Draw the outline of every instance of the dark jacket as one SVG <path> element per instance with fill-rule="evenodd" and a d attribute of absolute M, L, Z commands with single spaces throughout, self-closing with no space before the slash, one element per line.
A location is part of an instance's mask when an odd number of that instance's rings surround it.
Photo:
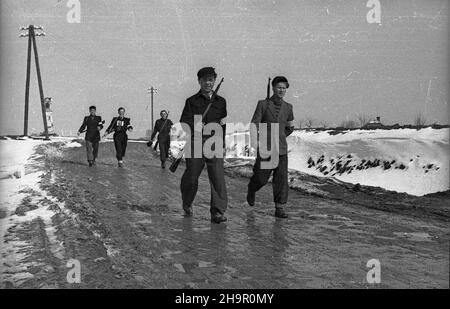
<path fill-rule="evenodd" d="M 154 140 L 153 139 L 158 132 L 159 132 L 158 139 L 158 141 L 163 141 L 170 140 L 170 132 L 173 124 L 171 120 L 169 119 L 165 120 L 161 118 L 156 121 L 152 135 L 150 140 Z"/>
<path fill-rule="evenodd" d="M 93 117 L 89 115 L 89 116 L 84 117 L 83 123 L 78 131 L 81 133 L 87 128 L 87 130 L 85 136 L 85 140 L 92 142 L 96 142 L 100 141 L 100 133 L 98 129 L 98 127 L 100 127 L 100 131 L 103 127 L 102 120 L 101 116 L 93 116 Z"/>
<path fill-rule="evenodd" d="M 267 124 L 267 142 L 268 148 L 270 151 L 271 143 L 270 135 L 271 133 L 271 123 L 279 123 L 279 155 L 287 155 L 287 144 L 286 137 L 290 135 L 293 131 L 293 122 L 294 118 L 293 113 L 293 106 L 283 100 L 281 102 L 281 106 L 278 115 L 276 113 L 276 109 L 273 96 L 268 100 L 260 100 L 257 105 L 256 109 L 252 118 L 251 122 L 256 124 L 265 123 Z"/>
<path fill-rule="evenodd" d="M 187 99 L 179 122 L 188 124 L 190 126 L 192 138 L 194 135 L 194 115 L 198 115 L 201 117 L 205 111 L 210 101 L 208 97 L 207 99 L 200 91 Z M 221 123 L 221 120 L 227 117 L 227 110 L 226 101 L 222 96 L 217 95 L 214 100 L 208 112 L 203 121 L 205 124 L 212 123 Z M 225 137 L 226 125 L 222 123 L 223 135 L 224 139 Z M 205 139 L 211 136 L 204 136 Z"/>
<path fill-rule="evenodd" d="M 111 122 L 106 131 L 107 134 L 114 132 L 116 133 L 113 135 L 120 134 L 124 134 L 126 135 L 127 130 L 128 130 L 133 128 L 130 123 L 130 118 L 124 117 L 122 119 L 119 117 L 114 117 Z"/>

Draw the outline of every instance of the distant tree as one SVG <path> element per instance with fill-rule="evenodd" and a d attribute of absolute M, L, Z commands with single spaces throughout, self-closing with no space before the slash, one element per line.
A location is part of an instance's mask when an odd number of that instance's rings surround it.
<path fill-rule="evenodd" d="M 367 115 L 363 114 L 359 114 L 357 117 L 360 127 L 364 127 L 365 125 L 369 123 L 369 117 Z"/>
<path fill-rule="evenodd" d="M 307 128 L 312 128 L 312 127 L 314 123 L 314 119 L 313 119 L 310 117 L 306 117 L 305 120 L 305 124 Z"/>
<path fill-rule="evenodd" d="M 419 126 L 417 127 L 422 127 L 426 124 L 426 120 L 424 116 L 420 113 L 416 115 L 414 119 L 414 125 Z"/>
<path fill-rule="evenodd" d="M 325 121 L 320 121 L 320 127 L 325 129 L 329 127 L 328 123 Z"/>
<path fill-rule="evenodd" d="M 297 124 L 299 129 L 301 129 L 303 126 L 305 122 L 305 119 L 299 119 L 301 120 L 297 120 Z"/>
<path fill-rule="evenodd" d="M 343 121 L 340 126 L 341 127 L 348 129 L 352 129 L 357 127 L 357 123 L 355 121 L 351 120 L 345 120 L 347 121 Z"/>

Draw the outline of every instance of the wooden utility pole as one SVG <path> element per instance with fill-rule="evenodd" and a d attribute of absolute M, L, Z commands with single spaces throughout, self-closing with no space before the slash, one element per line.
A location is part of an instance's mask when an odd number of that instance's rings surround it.
<path fill-rule="evenodd" d="M 32 42 L 31 37 L 32 36 L 28 35 L 28 44 L 27 65 L 26 85 L 25 94 L 25 101 L 24 122 L 24 136 L 28 136 L 28 124 L 29 104 L 29 93 L 30 79 L 31 59 L 31 50 Z M 30 29 L 32 28 L 31 24 L 28 28 L 29 33 L 31 33 Z"/>
<path fill-rule="evenodd" d="M 24 37 L 28 37 L 28 44 L 27 67 L 26 87 L 25 94 L 25 102 L 24 125 L 24 135 L 27 136 L 28 134 L 28 124 L 29 102 L 30 71 L 31 59 L 31 48 L 33 47 L 35 59 L 36 70 L 37 74 L 40 97 L 44 128 L 45 140 L 49 140 L 48 126 L 47 124 L 45 102 L 41 75 L 38 55 L 36 41 L 36 36 L 45 36 L 45 32 L 36 33 L 35 30 L 44 30 L 41 26 L 37 27 L 33 25 L 29 25 L 27 28 L 23 27 L 19 30 L 26 30 L 29 32 L 24 34 L 24 33 L 19 36 Z"/>
<path fill-rule="evenodd" d="M 150 130 L 153 130 L 154 126 L 154 106 L 153 102 L 154 98 L 154 94 L 158 93 L 157 92 L 157 89 L 152 86 L 146 90 L 151 94 L 151 126 Z"/>

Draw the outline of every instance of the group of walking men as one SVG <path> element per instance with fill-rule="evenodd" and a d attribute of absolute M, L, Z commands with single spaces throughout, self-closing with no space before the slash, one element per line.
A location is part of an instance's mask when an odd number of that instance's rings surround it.
<path fill-rule="evenodd" d="M 85 137 L 87 157 L 88 163 L 90 167 L 95 165 L 99 147 L 100 137 L 100 132 L 103 128 L 104 122 L 101 117 L 96 115 L 96 106 L 90 106 L 89 111 L 90 115 L 85 117 L 81 126 L 77 133 L 79 137 L 82 132 L 86 132 Z M 125 109 L 121 106 L 118 110 L 118 116 L 113 118 L 103 137 L 105 137 L 111 133 L 114 132 L 113 138 L 116 151 L 116 156 L 119 168 L 123 166 L 123 158 L 126 152 L 128 137 L 127 132 L 133 130 L 130 118 L 125 117 Z"/>
<path fill-rule="evenodd" d="M 199 144 L 198 137 L 195 132 L 201 131 L 200 137 L 202 149 L 200 155 L 186 156 L 186 168 L 181 179 L 180 185 L 182 200 L 182 206 L 186 216 L 193 216 L 193 204 L 198 188 L 198 180 L 203 169 L 206 164 L 211 190 L 211 202 L 210 206 L 211 222 L 218 223 L 227 221 L 225 214 L 228 202 L 224 170 L 224 157 L 205 155 L 203 147 L 209 138 L 216 137 L 224 141 L 226 129 L 227 105 L 226 100 L 214 92 L 213 88 L 216 82 L 217 75 L 213 67 L 205 67 L 198 71 L 197 76 L 200 89 L 197 93 L 187 99 L 179 122 L 188 126 L 191 134 L 185 147 L 191 147 L 190 154 L 199 153 L 194 146 Z M 283 99 L 289 86 L 288 80 L 282 76 L 276 76 L 271 83 L 273 94 L 265 99 L 258 102 L 251 121 L 256 126 L 256 159 L 253 169 L 253 173 L 247 188 L 247 203 L 251 206 L 255 205 L 256 192 L 266 185 L 272 174 L 273 195 L 275 206 L 275 216 L 281 218 L 287 218 L 286 207 L 289 189 L 288 184 L 288 162 L 286 137 L 293 133 L 293 107 Z M 104 127 L 101 117 L 96 115 L 95 106 L 90 106 L 90 115 L 85 117 L 78 133 L 80 134 L 87 128 L 85 139 L 86 143 L 87 158 L 90 166 L 94 165 L 97 157 L 100 138 L 100 130 Z M 119 116 L 113 118 L 104 136 L 114 132 L 114 143 L 119 167 L 122 166 L 128 139 L 127 132 L 133 129 L 128 118 L 124 117 L 125 108 L 118 108 Z M 147 145 L 152 146 L 153 140 L 158 132 L 157 145 L 159 143 L 161 167 L 165 168 L 166 161 L 169 155 L 170 143 L 170 134 L 173 123 L 168 117 L 168 111 L 162 110 L 160 119 L 156 121 L 151 138 Z M 270 156 L 264 155 L 260 148 L 262 138 L 271 149 Z M 222 129 L 208 130 L 202 130 L 211 123 Z M 261 134 L 261 127 L 267 128 L 266 134 Z M 274 124 L 278 130 L 273 131 Z M 200 118 L 199 124 L 194 122 Z"/>

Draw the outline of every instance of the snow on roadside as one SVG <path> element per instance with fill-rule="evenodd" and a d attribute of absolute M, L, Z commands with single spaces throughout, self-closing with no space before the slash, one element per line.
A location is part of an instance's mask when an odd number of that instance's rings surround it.
<path fill-rule="evenodd" d="M 385 188 L 385 189 L 420 196 L 430 193 L 449 190 L 449 129 L 438 129 L 427 128 L 420 130 L 409 129 L 389 130 L 376 130 L 372 131 L 360 130 L 349 131 L 344 134 L 330 135 L 327 131 L 317 132 L 296 131 L 289 137 L 288 142 L 291 151 L 289 155 L 289 167 L 297 170 L 317 176 L 332 176 L 342 181 Z"/>
<path fill-rule="evenodd" d="M 81 146 L 83 145 L 78 142 L 70 142 L 65 145 L 63 146 L 66 148 L 74 148 L 83 147 Z"/>
<path fill-rule="evenodd" d="M 14 177 L 19 178 L 24 175 L 24 167 L 26 162 L 28 158 L 32 155 L 34 147 L 44 142 L 41 140 L 34 140 L 30 139 L 26 140 L 0 140 L 0 179 L 10 177 Z"/>
<path fill-rule="evenodd" d="M 41 189 L 39 184 L 43 171 L 25 172 L 25 165 L 40 157 L 34 153 L 35 147 L 49 141 L 35 140 L 29 138 L 18 140 L 0 140 L 0 159 L 1 165 L 0 172 L 2 176 L 0 180 L 0 256 L 1 260 L 0 267 L 0 282 L 11 282 L 16 286 L 33 277 L 27 270 L 26 266 L 42 266 L 34 262 L 26 264 L 20 262 L 28 257 L 27 252 L 32 249 L 32 244 L 18 239 L 13 231 L 19 226 L 29 223 L 34 220 L 40 218 L 44 224 L 51 251 L 56 258 L 62 259 L 64 255 L 64 248 L 62 243 L 58 241 L 55 233 L 56 229 L 52 223 L 52 217 L 57 213 L 50 205 L 57 205 L 60 210 L 67 213 L 64 204 L 49 196 Z M 29 199 L 27 205 L 35 208 L 22 213 L 15 213 L 25 199 Z M 62 141 L 69 145 L 72 139 L 52 138 L 51 142 Z"/>
<path fill-rule="evenodd" d="M 356 130 L 339 132 L 323 131 L 296 131 L 288 138 L 289 158 L 289 168 L 295 170 L 315 176 L 326 177 L 331 177 L 338 180 L 351 183 L 384 188 L 385 189 L 420 196 L 430 193 L 450 190 L 449 179 L 449 129 L 440 129 L 426 128 L 421 130 L 409 129 L 385 130 Z M 254 159 L 248 152 L 248 132 L 231 134 L 226 136 L 227 158 Z M 235 160 L 231 165 L 241 165 L 245 163 Z"/>

